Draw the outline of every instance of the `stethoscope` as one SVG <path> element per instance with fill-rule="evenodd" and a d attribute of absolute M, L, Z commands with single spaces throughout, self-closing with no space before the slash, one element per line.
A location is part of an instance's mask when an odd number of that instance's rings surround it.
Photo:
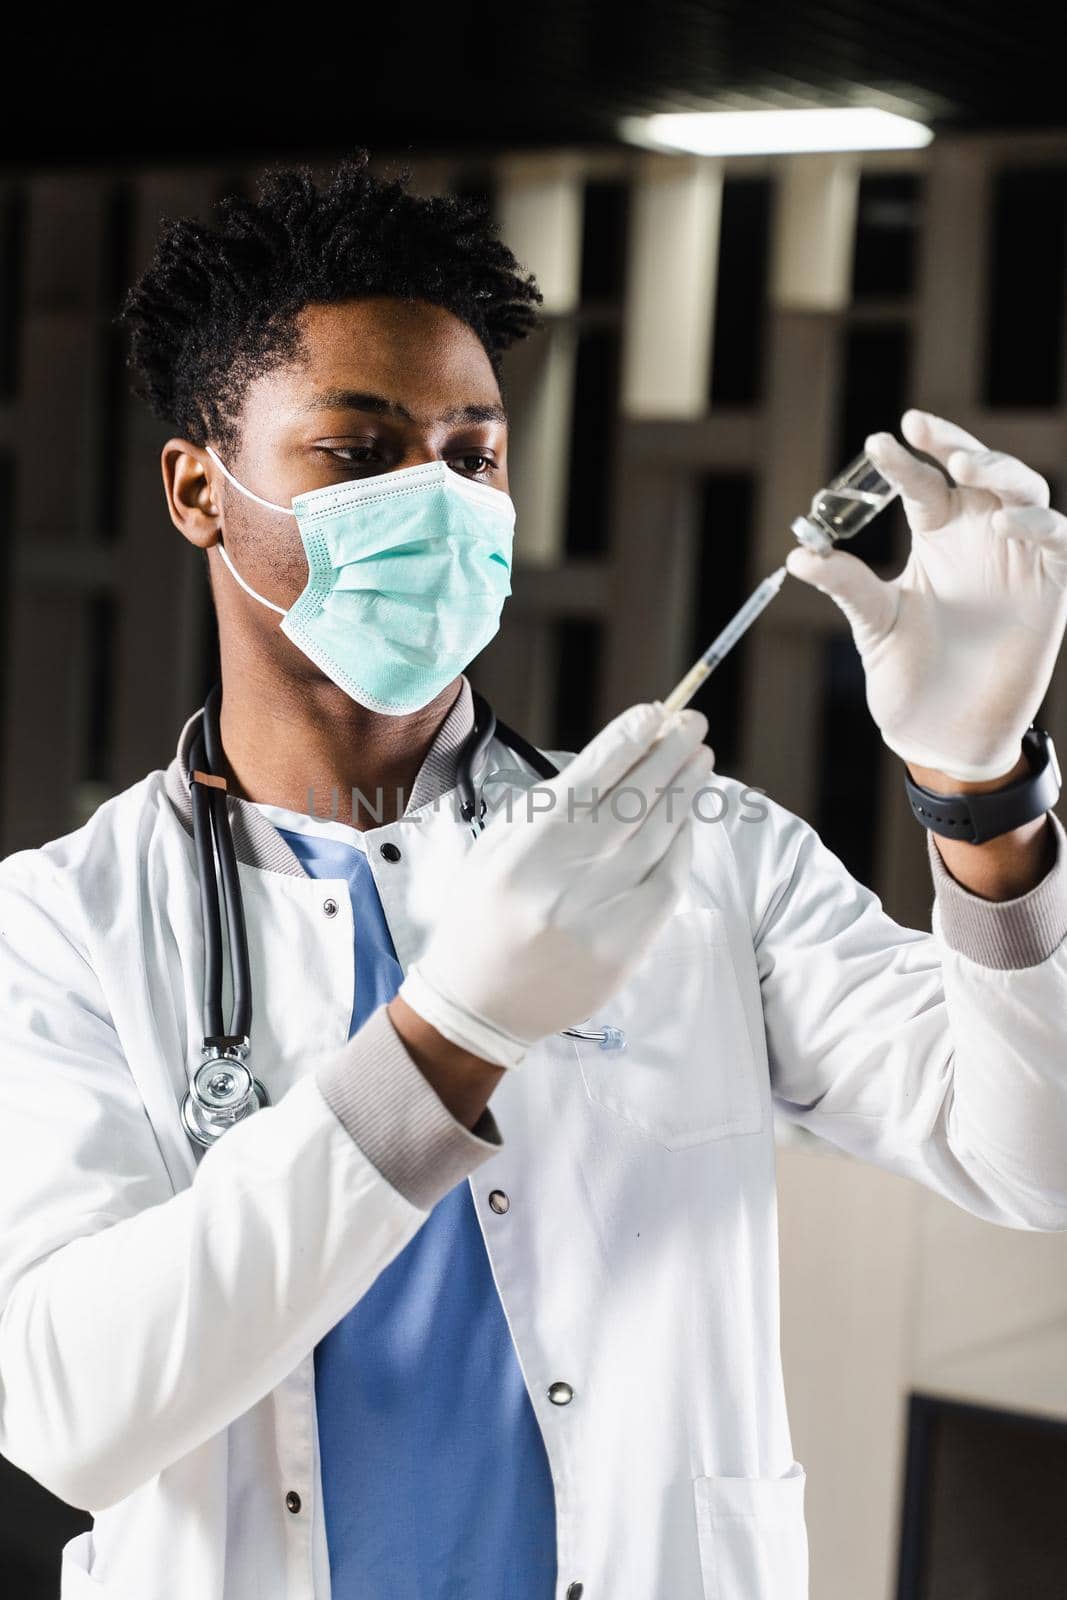
<path fill-rule="evenodd" d="M 209 693 L 188 754 L 194 845 L 204 932 L 205 962 L 202 1062 L 192 1075 L 180 1108 L 183 1124 L 192 1142 L 207 1149 L 240 1120 L 272 1102 L 263 1083 L 254 1076 L 249 1061 L 252 997 L 248 944 L 241 889 L 227 807 L 227 780 L 223 777 L 219 725 L 221 685 L 216 683 Z M 456 759 L 456 778 L 460 815 L 477 839 L 484 829 L 487 806 L 474 781 L 474 772 L 494 735 L 525 759 L 543 779 L 553 778 L 560 770 L 529 742 L 499 720 L 484 697 L 472 689 L 475 722 Z M 568 1027 L 560 1031 L 569 1037 L 594 1042 L 606 1051 L 625 1048 L 625 1034 L 614 1026 L 595 1028 Z M 232 1004 L 228 1030 L 223 1027 L 223 940 L 220 916 L 219 883 L 224 904 L 232 986 Z"/>

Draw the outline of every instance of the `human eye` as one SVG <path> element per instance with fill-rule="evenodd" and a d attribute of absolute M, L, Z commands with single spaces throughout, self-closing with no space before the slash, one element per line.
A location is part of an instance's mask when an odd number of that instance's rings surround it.
<path fill-rule="evenodd" d="M 494 458 L 480 453 L 469 453 L 464 455 L 451 458 L 449 464 L 456 470 L 467 476 L 476 478 L 487 476 L 496 470 L 496 462 Z"/>
<path fill-rule="evenodd" d="M 335 456 L 351 465 L 363 465 L 381 457 L 373 445 L 360 444 L 330 447 L 328 453 Z"/>

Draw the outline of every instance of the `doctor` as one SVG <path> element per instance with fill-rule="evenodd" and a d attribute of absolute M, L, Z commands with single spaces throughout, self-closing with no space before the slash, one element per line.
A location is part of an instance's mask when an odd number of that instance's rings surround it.
<path fill-rule="evenodd" d="M 506 422 L 498 381 L 500 354 L 533 326 L 534 284 L 465 203 L 417 198 L 371 177 L 360 155 L 318 188 L 304 171 L 274 173 L 254 201 L 230 199 L 211 224 L 171 221 L 124 311 L 139 390 L 175 430 L 161 457 L 170 520 L 206 559 L 220 630 L 223 770 L 251 950 L 253 1061 L 271 1101 L 205 1150 L 189 1141 L 179 1108 L 201 1053 L 205 954 L 191 828 L 193 711 L 170 763 L 103 804 L 83 828 L 0 864 L 0 1451 L 96 1522 L 63 1551 L 62 1600 L 361 1600 L 511 1595 L 522 1600 L 803 1600 L 808 1591 L 802 1467 L 792 1453 L 779 1353 L 773 1110 L 1000 1226 L 1067 1229 L 1067 890 L 1048 739 L 1030 730 L 1064 631 L 1067 530 L 1038 475 L 930 414 L 907 412 L 902 429 L 954 482 L 883 434 L 868 444 L 901 489 L 914 538 L 907 567 L 888 585 L 846 554 L 791 553 L 790 571 L 826 590 L 848 615 L 867 673 L 870 709 L 913 786 L 936 894 L 932 934 L 896 925 L 802 819 L 717 773 L 718 805 L 701 806 L 712 768 L 703 717 L 631 706 L 550 778 L 496 737 L 476 773 L 493 815 L 477 842 L 454 808 L 456 758 L 473 720 L 466 666 L 495 630 L 511 564 Z M 624 1033 L 623 1052 L 560 1031 L 579 1023 Z"/>

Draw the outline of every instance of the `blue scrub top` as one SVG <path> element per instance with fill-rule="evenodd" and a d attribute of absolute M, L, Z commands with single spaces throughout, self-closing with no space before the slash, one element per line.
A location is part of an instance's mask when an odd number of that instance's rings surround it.
<path fill-rule="evenodd" d="M 333 1600 L 553 1600 L 556 1582 L 555 1500 L 548 1459 L 499 1299 L 469 1184 L 465 1178 L 436 1204 L 416 1234 L 315 1350 L 316 1401 Z M 362 844 L 279 827 L 310 876 L 348 879 L 355 930 L 355 985 L 350 1034 L 395 993 L 403 976 Z"/>

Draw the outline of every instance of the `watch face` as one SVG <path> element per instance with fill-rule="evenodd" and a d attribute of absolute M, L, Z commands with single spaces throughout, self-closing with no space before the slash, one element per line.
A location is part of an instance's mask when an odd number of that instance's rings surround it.
<path fill-rule="evenodd" d="M 1031 759 L 1032 770 L 1036 773 L 1044 770 L 1047 764 L 1058 789 L 1063 784 L 1057 755 L 1052 737 L 1047 731 L 1032 724 L 1027 731 L 1028 754 Z"/>

